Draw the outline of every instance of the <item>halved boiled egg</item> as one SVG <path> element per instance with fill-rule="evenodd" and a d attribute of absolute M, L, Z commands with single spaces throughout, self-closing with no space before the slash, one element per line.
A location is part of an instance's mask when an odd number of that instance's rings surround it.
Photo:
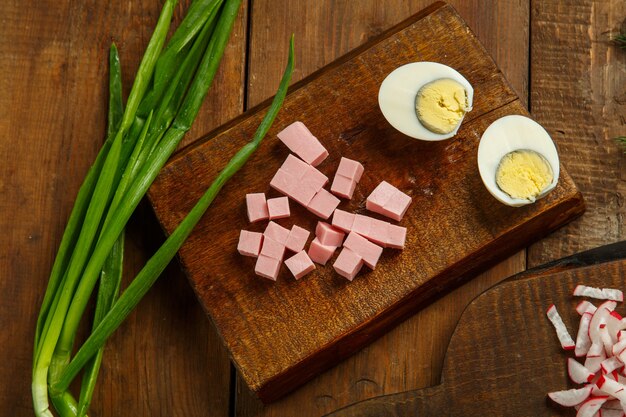
<path fill-rule="evenodd" d="M 380 108 L 384 116 L 391 125 L 404 134 L 414 138 L 429 141 L 436 141 L 451 138 L 456 134 L 466 113 L 472 109 L 473 97 L 473 89 L 469 82 L 457 71 L 443 64 L 431 62 L 417 62 L 404 65 L 394 70 L 385 78 L 380 87 L 378 98 Z"/>
<path fill-rule="evenodd" d="M 481 178 L 488 191 L 499 201 L 510 206 L 517 207 L 532 203 L 548 194 L 557 184 L 560 170 L 558 153 L 555 145 L 548 133 L 542 126 L 530 118 L 519 115 L 509 115 L 496 120 L 486 129 L 481 138 L 478 149 L 478 166 Z"/>

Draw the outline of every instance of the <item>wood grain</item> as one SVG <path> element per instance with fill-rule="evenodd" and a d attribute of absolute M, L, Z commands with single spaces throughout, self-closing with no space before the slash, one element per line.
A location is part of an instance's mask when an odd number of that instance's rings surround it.
<path fill-rule="evenodd" d="M 132 79 L 159 13 L 161 2 L 113 1 L 40 1 L 2 1 L 0 33 L 0 157 L 0 225 L 5 231 L 0 238 L 0 360 L 0 399 L 6 412 L 13 416 L 33 416 L 30 389 L 32 346 L 35 321 L 53 259 L 78 188 L 103 139 L 107 105 L 107 61 L 109 42 L 116 41 L 121 55 L 125 93 L 129 91 Z M 228 416 L 230 373 L 230 363 L 215 331 L 205 317 L 179 268 L 175 266 L 169 270 L 107 345 L 104 362 L 90 415 L 106 416 L 163 414 L 167 415 L 205 416 L 208 409 L 216 416 Z M 243 6 L 215 84 L 186 141 L 212 129 L 243 111 L 243 86 L 246 43 L 247 9 Z M 127 248 L 125 282 L 137 273 L 162 237 L 149 206 L 143 206 L 131 220 Z M 181 1 L 177 7 L 175 23 L 179 20 L 190 1 Z M 197 388 L 210 385 L 210 390 Z"/>
<path fill-rule="evenodd" d="M 529 252 L 529 265 L 535 265 L 585 249 L 626 238 L 626 232 L 623 226 L 625 212 L 624 197 L 626 191 L 625 160 L 622 152 L 612 138 L 626 133 L 626 54 L 608 42 L 612 33 L 617 32 L 626 16 L 626 2 L 618 0 L 553 1 L 549 0 L 532 3 L 531 97 L 532 113 L 548 130 L 557 143 L 563 162 L 569 169 L 585 197 L 588 206 L 587 215 L 531 248 Z"/>
<path fill-rule="evenodd" d="M 573 411 L 560 408 L 546 398 L 546 393 L 574 387 L 567 374 L 566 360 L 574 354 L 562 350 L 552 326 L 545 316 L 545 310 L 554 303 L 571 332 L 575 332 L 580 317 L 574 309 L 580 298 L 570 295 L 577 284 L 623 288 L 626 283 L 626 261 L 622 259 L 593 266 L 568 268 L 557 272 L 540 271 L 507 281 L 486 292 L 473 301 L 463 313 L 452 337 L 447 351 L 440 385 L 424 389 L 383 396 L 347 407 L 328 416 L 337 417 L 426 416 L 442 415 L 451 416 L 539 416 L 572 415 Z M 622 314 L 625 308 L 621 304 L 616 310 Z M 626 245 L 621 245 L 622 256 Z"/>
<path fill-rule="evenodd" d="M 425 304 L 533 240 L 583 212 L 582 199 L 566 173 L 561 179 L 559 189 L 536 205 L 514 210 L 490 199 L 476 171 L 474 157 L 480 136 L 490 123 L 506 114 L 527 114 L 484 50 L 450 6 L 438 6 L 392 30 L 392 34 L 352 53 L 319 72 L 290 93 L 266 141 L 248 163 L 225 187 L 179 253 L 199 298 L 217 326 L 237 366 L 250 387 L 264 400 L 272 401 L 369 342 Z M 356 196 L 344 209 L 361 211 L 367 195 L 381 179 L 387 179 L 413 196 L 415 209 L 409 212 L 402 223 L 415 233 L 409 233 L 404 252 L 385 255 L 375 271 L 348 285 L 329 268 L 319 269 L 314 278 L 294 283 L 284 270 L 275 285 L 253 275 L 253 262 L 223 248 L 235 248 L 240 228 L 250 228 L 244 214 L 245 193 L 270 190 L 267 184 L 288 153 L 273 135 L 294 120 L 302 120 L 323 142 L 332 154 L 321 168 L 328 176 L 342 154 L 358 160 L 367 167 Z M 474 105 L 455 141 L 428 143 L 408 140 L 388 125 L 377 108 L 376 93 L 383 78 L 401 62 L 440 61 L 458 69 L 472 84 L 477 93 Z M 170 233 L 236 150 L 248 141 L 264 114 L 263 109 L 239 119 L 206 140 L 177 154 L 164 169 L 148 194 L 165 229 Z M 316 219 L 297 208 L 288 221 L 313 229 Z M 442 55 L 440 45 L 455 45 L 454 49 Z M 412 39 L 425 39 L 417 45 Z"/>

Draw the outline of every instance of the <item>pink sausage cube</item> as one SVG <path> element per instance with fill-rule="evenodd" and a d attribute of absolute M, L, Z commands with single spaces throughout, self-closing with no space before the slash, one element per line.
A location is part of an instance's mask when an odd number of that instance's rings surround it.
<path fill-rule="evenodd" d="M 399 221 L 402 219 L 412 201 L 412 198 L 406 194 L 400 191 L 398 191 L 384 206 L 381 214 L 382 214 L 394 220 Z"/>
<path fill-rule="evenodd" d="M 308 205 L 307 204 L 307 209 L 323 219 L 328 219 L 336 209 L 340 202 L 341 201 L 325 189 L 321 189 L 312 199 Z"/>
<path fill-rule="evenodd" d="M 346 177 L 337 174 L 334 178 L 331 186 L 331 190 L 334 194 L 347 199 L 351 199 L 356 188 L 357 182 Z"/>
<path fill-rule="evenodd" d="M 241 230 L 238 244 L 237 249 L 239 253 L 245 256 L 256 257 L 259 255 L 260 250 L 263 237 L 261 233 L 247 231 L 245 230 Z"/>
<path fill-rule="evenodd" d="M 345 234 L 341 231 L 334 228 L 329 224 L 324 222 L 318 222 L 315 233 L 317 238 L 322 245 L 338 247 L 342 245 Z"/>
<path fill-rule="evenodd" d="M 295 189 L 288 195 L 297 202 L 306 207 L 308 206 L 318 191 L 310 184 L 301 180 L 295 187 Z"/>
<path fill-rule="evenodd" d="M 310 165 L 307 170 L 301 179 L 302 182 L 306 183 L 316 190 L 316 192 L 320 191 L 329 181 L 328 177 L 314 167 Z"/>
<path fill-rule="evenodd" d="M 286 242 L 286 248 L 294 252 L 299 252 L 303 250 L 310 233 L 309 231 L 303 228 L 296 225 L 293 225 Z"/>
<path fill-rule="evenodd" d="M 389 224 L 388 233 L 387 243 L 387 247 L 398 249 L 404 249 L 406 238 L 407 229 L 405 227 Z"/>
<path fill-rule="evenodd" d="M 282 261 L 284 256 L 285 250 L 285 246 L 282 244 L 270 238 L 265 237 L 262 244 L 261 249 L 259 256 L 263 255 L 264 256 Z"/>
<path fill-rule="evenodd" d="M 276 219 L 285 218 L 290 216 L 290 211 L 288 199 L 287 197 L 280 197 L 276 198 L 272 198 L 267 200 L 268 211 L 269 215 L 269 219 Z"/>
<path fill-rule="evenodd" d="M 352 229 L 354 222 L 355 218 L 355 214 L 351 213 L 338 209 L 336 209 L 333 215 L 332 226 L 341 230 L 349 233 Z"/>
<path fill-rule="evenodd" d="M 358 214 L 356 213 L 353 225 L 351 231 L 357 233 L 362 236 L 366 236 L 370 235 L 371 228 L 371 224 L 374 219 L 370 217 Z"/>
<path fill-rule="evenodd" d="M 267 226 L 263 233 L 264 237 L 269 238 L 279 243 L 284 246 L 286 245 L 290 232 L 289 230 L 278 224 L 272 221 L 270 221 Z"/>
<path fill-rule="evenodd" d="M 271 280 L 276 281 L 280 269 L 281 261 L 264 255 L 259 255 L 255 267 L 255 273 L 260 276 Z"/>
<path fill-rule="evenodd" d="M 365 238 L 354 232 L 351 232 L 346 239 L 344 243 L 344 248 L 347 248 L 354 252 L 361 257 L 366 265 L 372 269 L 374 269 L 382 253 L 383 248 L 369 241 Z"/>
<path fill-rule="evenodd" d="M 315 238 L 311 243 L 309 247 L 308 254 L 311 259 L 315 262 L 324 266 L 333 255 L 337 247 L 324 245 L 320 242 L 318 238 Z"/>
<path fill-rule="evenodd" d="M 338 274 L 346 278 L 351 282 L 358 273 L 362 267 L 363 263 L 363 259 L 357 254 L 348 248 L 344 247 L 335 261 L 333 267 Z"/>
<path fill-rule="evenodd" d="M 250 222 L 255 222 L 261 220 L 267 219 L 269 216 L 267 204 L 266 199 L 264 193 L 252 193 L 246 195 L 247 214 Z"/>
<path fill-rule="evenodd" d="M 296 280 L 301 278 L 316 268 L 312 261 L 304 250 L 302 250 L 293 256 L 286 260 L 285 259 L 285 264 L 294 276 Z"/>
<path fill-rule="evenodd" d="M 349 179 L 353 181 L 358 183 L 360 180 L 364 171 L 363 165 L 357 161 L 342 157 L 339 164 L 336 174 Z"/>
<path fill-rule="evenodd" d="M 274 176 L 270 182 L 270 186 L 283 194 L 291 197 L 295 190 L 296 190 L 298 179 L 286 171 L 279 169 Z"/>
<path fill-rule="evenodd" d="M 383 180 L 368 197 L 366 201 L 366 208 L 371 211 L 384 215 L 397 221 L 400 221 L 406 212 L 412 200 L 410 196 L 402 192 L 392 185 Z"/>
<path fill-rule="evenodd" d="M 291 154 L 290 153 L 280 168 L 280 170 L 287 172 L 298 180 L 299 180 L 310 170 L 311 166 L 305 162 Z"/>
<path fill-rule="evenodd" d="M 387 247 L 388 242 L 389 238 L 389 227 L 392 226 L 390 223 L 380 220 L 372 218 L 370 224 L 370 230 L 368 235 L 364 236 L 371 241 L 383 247 Z"/>
<path fill-rule="evenodd" d="M 277 134 L 278 138 L 295 154 L 310 165 L 315 166 L 322 162 L 328 155 L 328 151 L 324 148 L 317 138 L 311 134 L 311 133 L 302 122 L 296 121 Z"/>

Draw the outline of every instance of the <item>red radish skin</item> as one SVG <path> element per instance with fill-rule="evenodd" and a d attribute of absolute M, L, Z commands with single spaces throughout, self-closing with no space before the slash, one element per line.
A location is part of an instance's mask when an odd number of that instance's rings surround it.
<path fill-rule="evenodd" d="M 593 381 L 595 374 L 587 368 L 584 365 L 572 358 L 568 358 L 568 374 L 571 380 L 577 384 L 588 383 Z"/>
<path fill-rule="evenodd" d="M 608 400 L 609 396 L 602 396 L 598 397 L 592 397 L 587 400 L 582 404 L 578 410 L 577 417 L 593 417 L 607 400 Z"/>
<path fill-rule="evenodd" d="M 548 396 L 556 403 L 566 407 L 572 407 L 581 403 L 588 399 L 591 394 L 592 389 L 594 385 L 588 385 L 581 388 L 575 389 L 566 390 L 554 392 L 549 393 Z"/>

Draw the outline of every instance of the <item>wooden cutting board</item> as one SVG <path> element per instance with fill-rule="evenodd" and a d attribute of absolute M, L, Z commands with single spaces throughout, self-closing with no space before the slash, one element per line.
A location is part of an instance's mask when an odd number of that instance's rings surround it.
<path fill-rule="evenodd" d="M 580 318 L 574 308 L 581 298 L 570 295 L 577 284 L 624 289 L 626 285 L 626 241 L 578 254 L 515 276 L 480 295 L 467 308 L 461 317 L 449 344 L 444 363 L 440 385 L 424 389 L 383 396 L 361 402 L 332 413 L 331 417 L 432 416 L 508 416 L 512 417 L 543 416 L 576 416 L 576 411 L 558 407 L 545 396 L 548 392 L 574 388 L 567 375 L 566 360 L 574 354 L 562 350 L 554 330 L 545 313 L 550 304 L 555 304 L 574 339 Z M 623 303 L 615 310 L 622 314 L 626 313 L 626 307 Z M 591 300 L 597 305 L 603 301 Z"/>
<path fill-rule="evenodd" d="M 476 149 L 481 134 L 492 121 L 507 114 L 528 114 L 488 54 L 456 12 L 444 3 L 437 3 L 292 87 L 283 107 L 264 143 L 243 169 L 227 184 L 179 253 L 181 262 L 199 299 L 219 331 L 241 375 L 253 391 L 264 401 L 273 401 L 364 346 L 443 293 L 583 213 L 584 201 L 567 173 L 562 167 L 559 185 L 545 200 L 523 208 L 510 208 L 495 201 L 483 187 L 476 165 Z M 265 224 L 249 225 L 245 215 L 245 193 L 266 192 L 269 197 L 278 195 L 268 187 L 270 180 L 289 152 L 276 138 L 276 133 L 295 120 L 302 120 L 330 151 L 330 157 L 318 168 L 331 178 L 342 155 L 362 162 L 366 170 L 352 201 L 340 204 L 342 209 L 364 213 L 364 199 L 383 178 L 411 195 L 414 202 L 401 224 L 409 229 L 405 251 L 386 250 L 377 269 L 360 274 L 354 282 L 345 281 L 327 265 L 297 283 L 284 267 L 276 283 L 254 276 L 254 259 L 240 256 L 235 249 L 240 229 L 262 231 Z M 474 110 L 468 114 L 455 140 L 429 143 L 409 139 L 393 129 L 383 118 L 377 103 L 377 90 L 384 77 L 399 65 L 416 61 L 435 61 L 450 65 L 466 77 L 475 89 Z M 148 194 L 164 230 L 170 234 L 234 153 L 251 138 L 265 112 L 266 102 L 173 156 Z M 292 203 L 292 217 L 279 222 L 288 228 L 294 223 L 313 231 L 317 218 L 302 208 Z"/>

